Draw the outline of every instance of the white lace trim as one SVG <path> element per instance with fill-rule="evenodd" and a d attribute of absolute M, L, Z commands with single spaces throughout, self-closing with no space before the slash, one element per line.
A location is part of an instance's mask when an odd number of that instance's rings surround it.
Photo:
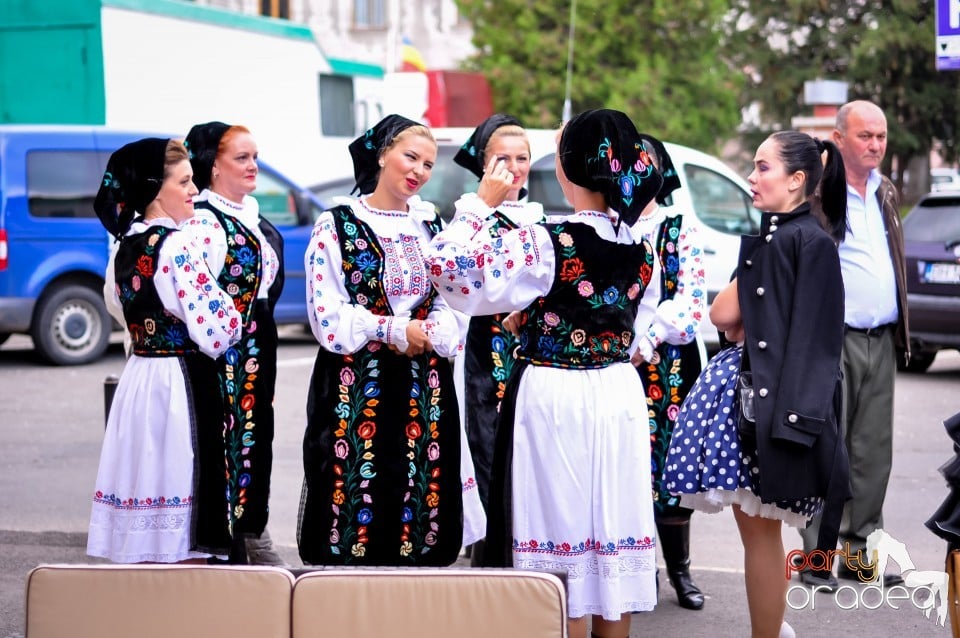
<path fill-rule="evenodd" d="M 727 490 L 710 488 L 706 491 L 694 494 L 680 494 L 681 506 L 709 513 L 717 513 L 723 510 L 726 506 L 735 504 L 739 505 L 742 511 L 751 516 L 783 521 L 792 527 L 799 528 L 805 528 L 811 517 L 781 508 L 772 503 L 763 503 L 759 497 L 747 488 L 740 488 L 733 490 Z"/>
<path fill-rule="evenodd" d="M 92 510 L 88 538 L 87 555 L 106 558 L 118 563 L 132 563 L 145 562 L 172 563 L 189 559 L 211 557 L 210 553 L 189 551 L 190 508 L 162 508 L 145 511 L 118 509 L 95 502 Z"/>
<path fill-rule="evenodd" d="M 608 620 L 615 621 L 624 613 L 653 610 L 657 601 L 655 580 L 656 566 L 655 549 L 642 550 L 638 555 L 600 556 L 592 552 L 577 559 L 565 560 L 559 557 L 541 556 L 526 558 L 514 552 L 514 566 L 519 569 L 556 572 L 566 572 L 569 593 L 568 614 L 570 618 L 578 618 L 588 614 L 599 615 Z M 603 592 L 608 589 L 606 585 L 615 581 L 629 581 L 616 587 L 630 594 L 630 600 L 604 600 Z"/>

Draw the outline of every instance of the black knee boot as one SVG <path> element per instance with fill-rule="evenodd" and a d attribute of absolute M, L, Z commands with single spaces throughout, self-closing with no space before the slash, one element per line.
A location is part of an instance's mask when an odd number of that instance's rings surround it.
<path fill-rule="evenodd" d="M 669 580 L 676 591 L 679 605 L 685 609 L 698 610 L 704 606 L 704 597 L 701 591 L 692 581 L 689 569 L 690 565 L 689 554 L 689 519 L 675 524 L 660 522 L 656 524 Z"/>

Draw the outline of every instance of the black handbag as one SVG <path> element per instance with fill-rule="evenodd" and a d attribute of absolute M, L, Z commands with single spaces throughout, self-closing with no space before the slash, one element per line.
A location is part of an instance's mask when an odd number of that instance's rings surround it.
<path fill-rule="evenodd" d="M 736 399 L 739 413 L 737 427 L 741 440 L 756 440 L 756 425 L 755 396 L 752 373 L 749 369 L 746 346 L 742 352 L 741 368 L 738 378 Z"/>

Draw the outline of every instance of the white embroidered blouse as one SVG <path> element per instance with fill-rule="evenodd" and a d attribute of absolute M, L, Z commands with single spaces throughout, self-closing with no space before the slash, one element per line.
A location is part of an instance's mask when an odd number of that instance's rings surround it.
<path fill-rule="evenodd" d="M 156 263 L 156 269 L 153 281 L 159 297 L 165 309 L 184 323 L 190 337 L 204 354 L 216 359 L 241 338 L 242 317 L 236 309 L 230 296 L 218 286 L 203 257 L 203 251 L 186 232 L 174 232 L 169 235 L 161 246 Z M 154 225 L 176 228 L 175 222 L 168 218 L 159 218 L 149 221 L 136 221 L 126 235 L 141 234 Z M 123 316 L 115 285 L 108 301 L 113 316 Z M 112 263 L 108 278 L 114 279 Z"/>
<path fill-rule="evenodd" d="M 329 210 L 321 214 L 314 227 L 305 257 L 308 312 L 311 329 L 323 348 L 338 354 L 351 354 L 373 340 L 395 345 L 402 353 L 407 349 L 406 329 L 410 321 L 410 314 L 432 291 L 423 254 L 431 237 L 425 222 L 436 218 L 436 210 L 433 204 L 414 196 L 408 200 L 408 211 L 386 211 L 368 207 L 364 198 L 349 201 L 354 215 L 369 226 L 378 239 L 383 252 L 383 288 L 393 315 L 385 317 L 375 314 L 362 305 L 352 303 L 346 288 L 341 247 L 333 215 Z M 439 295 L 422 326 L 438 355 L 449 357 L 456 354 L 460 338 L 456 317 Z"/>
<path fill-rule="evenodd" d="M 463 196 L 456 204 L 457 214 L 453 222 L 434 238 L 427 253 L 430 278 L 452 308 L 471 316 L 501 313 L 522 309 L 551 290 L 554 281 L 556 257 L 549 232 L 542 224 L 526 225 L 491 240 L 484 223 L 492 210 L 477 197 Z M 643 240 L 642 235 L 623 225 L 616 234 L 611 217 L 605 212 L 584 211 L 562 218 L 551 218 L 552 222 L 563 221 L 590 225 L 604 240 L 625 244 L 636 244 Z M 660 294 L 660 268 L 655 258 L 653 274 L 642 298 L 634 326 L 644 332 L 655 314 Z"/>
<path fill-rule="evenodd" d="M 257 299 L 266 299 L 271 285 L 275 280 L 280 267 L 278 256 L 265 237 L 259 227 L 259 205 L 256 199 L 245 195 L 241 204 L 235 203 L 207 189 L 206 189 L 193 199 L 195 203 L 207 202 L 221 212 L 234 218 L 255 235 L 260 245 L 261 269 L 261 283 L 257 293 Z M 227 241 L 225 232 L 218 220 L 209 210 L 199 208 L 191 219 L 184 222 L 183 228 L 195 235 L 198 244 L 204 247 L 207 262 L 211 271 L 218 276 L 223 268 L 227 250 Z"/>
<path fill-rule="evenodd" d="M 681 223 L 679 236 L 673 242 L 673 251 L 668 245 L 668 252 L 678 260 L 677 288 L 672 299 L 665 300 L 658 305 L 656 313 L 647 330 L 640 333 L 639 338 L 643 341 L 639 345 L 642 355 L 650 354 L 664 342 L 677 345 L 687 344 L 697 339 L 700 323 L 706 312 L 706 287 L 701 239 L 698 226 L 690 221 L 689 215 Z M 666 217 L 674 217 L 681 212 L 670 207 L 638 221 L 633 228 L 647 238 L 655 248 L 661 226 Z"/>

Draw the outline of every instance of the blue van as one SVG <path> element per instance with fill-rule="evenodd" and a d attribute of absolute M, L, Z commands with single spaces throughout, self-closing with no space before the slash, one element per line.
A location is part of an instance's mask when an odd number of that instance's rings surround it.
<path fill-rule="evenodd" d="M 92 204 L 110 153 L 131 140 L 164 134 L 139 131 L 120 131 L 98 126 L 0 125 L 0 344 L 13 333 L 31 334 L 37 352 L 45 361 L 58 365 L 84 364 L 100 358 L 106 349 L 114 326 L 102 299 L 105 269 L 112 240 L 94 214 Z M 285 240 L 285 287 L 274 313 L 278 324 L 307 323 L 304 256 L 314 221 L 324 206 L 309 190 L 300 187 L 261 161 L 256 196 L 262 215 L 278 227 Z"/>

